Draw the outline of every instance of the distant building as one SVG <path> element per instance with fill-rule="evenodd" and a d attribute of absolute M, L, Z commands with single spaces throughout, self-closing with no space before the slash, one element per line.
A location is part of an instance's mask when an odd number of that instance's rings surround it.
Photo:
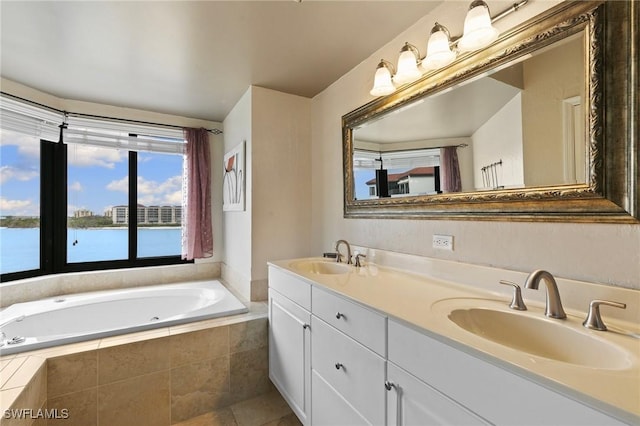
<path fill-rule="evenodd" d="M 439 191 L 439 183 L 436 183 L 435 174 L 436 176 L 436 167 L 417 167 L 401 173 L 388 174 L 389 195 L 416 195 L 427 194 Z M 375 178 L 365 182 L 369 189 L 369 195 L 373 196 L 377 196 L 376 191 L 376 180 Z"/>
<path fill-rule="evenodd" d="M 76 210 L 74 213 L 74 218 L 89 217 L 93 216 L 93 212 L 85 209 L 79 209 L 81 210 Z"/>
<path fill-rule="evenodd" d="M 112 218 L 113 216 L 113 212 L 112 208 L 110 208 L 104 211 L 104 216 L 108 218 Z"/>
<path fill-rule="evenodd" d="M 138 203 L 137 210 L 137 224 L 180 224 L 182 217 L 182 206 L 145 206 Z M 114 206 L 109 215 L 112 219 L 113 224 L 128 224 L 129 218 L 129 211 L 128 206 Z"/>

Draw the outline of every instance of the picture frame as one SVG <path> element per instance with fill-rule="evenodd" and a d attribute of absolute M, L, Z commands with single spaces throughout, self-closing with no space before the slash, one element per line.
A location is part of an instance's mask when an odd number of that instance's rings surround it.
<path fill-rule="evenodd" d="M 223 211 L 245 211 L 245 145 L 246 141 L 243 141 L 225 154 L 223 164 L 223 179 L 222 183 L 223 203 Z"/>

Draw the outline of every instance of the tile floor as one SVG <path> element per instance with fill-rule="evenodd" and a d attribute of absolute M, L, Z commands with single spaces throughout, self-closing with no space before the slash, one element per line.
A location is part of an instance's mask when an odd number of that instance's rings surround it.
<path fill-rule="evenodd" d="M 174 424 L 174 426 L 301 426 L 301 423 L 278 392 L 274 390 L 261 396 L 237 403 L 225 408 L 210 412 L 182 422 Z"/>

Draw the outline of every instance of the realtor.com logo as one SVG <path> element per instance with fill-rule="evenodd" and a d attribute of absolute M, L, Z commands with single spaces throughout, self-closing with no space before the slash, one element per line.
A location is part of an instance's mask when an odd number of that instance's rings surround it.
<path fill-rule="evenodd" d="M 63 409 L 37 409 L 39 410 L 31 409 L 8 409 L 4 411 L 3 417 L 6 419 L 69 419 L 69 410 L 65 408 Z"/>

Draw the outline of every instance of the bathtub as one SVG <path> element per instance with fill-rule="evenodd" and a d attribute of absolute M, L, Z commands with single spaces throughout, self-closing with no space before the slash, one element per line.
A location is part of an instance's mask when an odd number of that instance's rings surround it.
<path fill-rule="evenodd" d="M 248 308 L 217 280 L 184 283 L 92 292 L 60 296 L 30 302 L 13 304 L 0 312 L 0 329 L 4 334 L 0 351 L 0 356 L 42 348 L 157 328 L 218 317 L 248 312 Z"/>

